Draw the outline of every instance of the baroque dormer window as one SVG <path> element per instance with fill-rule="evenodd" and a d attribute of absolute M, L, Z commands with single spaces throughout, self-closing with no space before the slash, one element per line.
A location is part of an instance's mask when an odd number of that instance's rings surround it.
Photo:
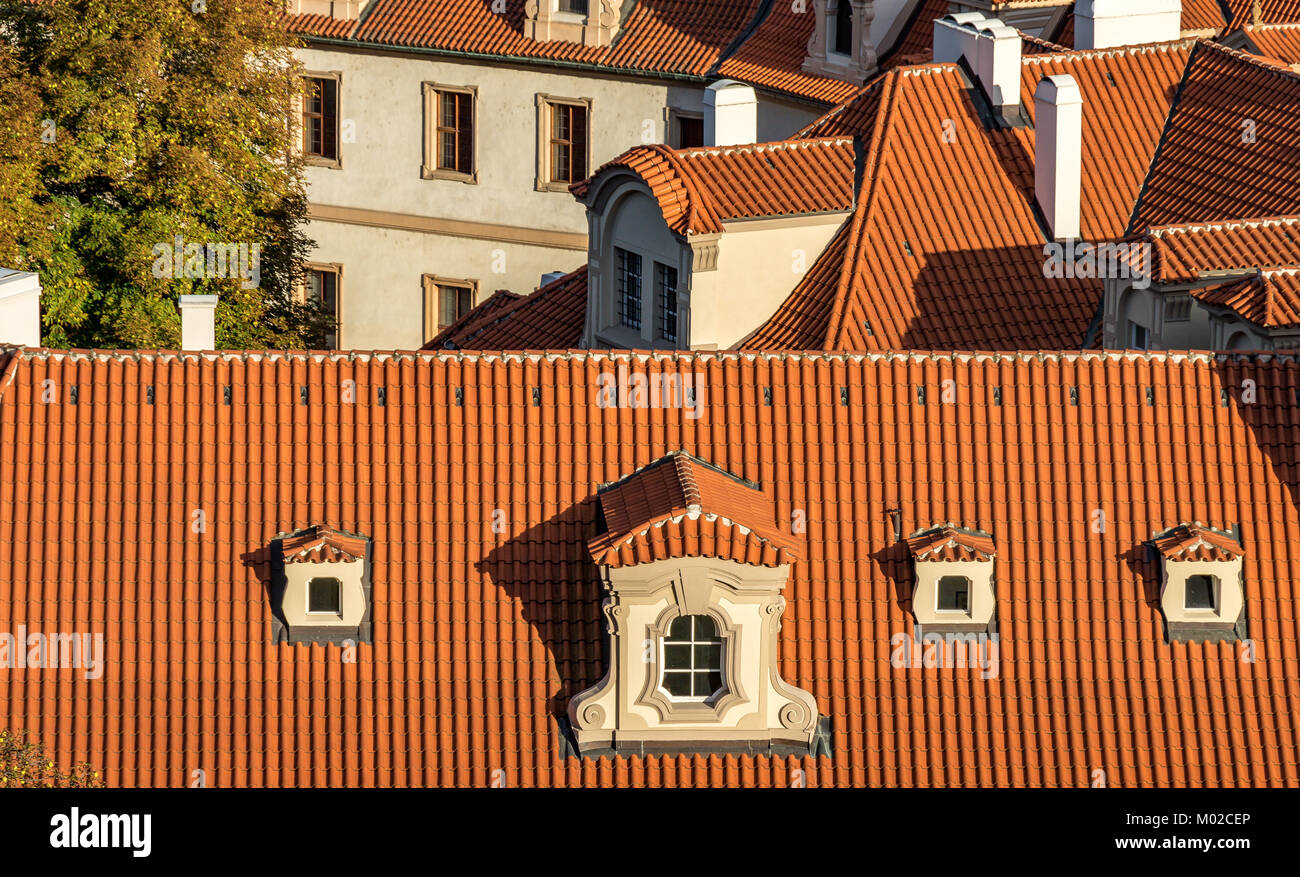
<path fill-rule="evenodd" d="M 877 71 L 877 53 L 870 36 L 871 23 L 874 16 L 874 0 L 812 0 L 816 18 L 814 28 L 808 42 L 806 58 L 802 68 L 805 72 L 855 83 L 861 84 Z"/>
<path fill-rule="evenodd" d="M 811 693 L 783 681 L 778 670 L 777 637 L 786 603 L 781 594 L 793 565 L 802 555 L 802 542 L 776 525 L 774 504 L 755 486 L 681 451 L 664 458 L 598 492 L 604 528 L 587 546 L 599 566 L 607 595 L 602 606 L 610 641 L 608 669 L 603 681 L 570 699 L 569 724 L 579 752 L 587 755 L 706 751 L 806 754 L 824 750 L 828 728 Z"/>
<path fill-rule="evenodd" d="M 914 560 L 916 581 L 911 602 L 915 619 L 925 632 L 944 633 L 971 633 L 990 632 L 995 620 L 994 564 L 996 547 L 990 534 L 949 523 L 917 531 L 906 540 Z"/>
<path fill-rule="evenodd" d="M 322 526 L 314 526 L 280 537 L 272 543 L 272 642 L 370 642 L 371 608 L 370 543 L 368 537 Z"/>
<path fill-rule="evenodd" d="M 1215 529 L 1200 523 L 1183 523 L 1157 534 L 1149 543 L 1161 561 L 1161 607 L 1165 618 L 1169 641 L 1196 641 L 1245 638 L 1243 570 L 1244 549 L 1235 533 Z"/>
<path fill-rule="evenodd" d="M 594 47 L 610 46 L 619 30 L 624 6 L 621 0 L 525 0 L 524 36 L 534 40 L 572 42 Z"/>

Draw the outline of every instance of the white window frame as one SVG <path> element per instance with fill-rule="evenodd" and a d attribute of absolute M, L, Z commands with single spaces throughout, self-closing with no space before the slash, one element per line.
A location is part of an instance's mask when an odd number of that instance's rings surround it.
<path fill-rule="evenodd" d="M 940 577 L 935 581 L 935 612 L 950 615 L 958 615 L 968 617 L 972 616 L 971 606 L 974 587 L 973 579 L 969 576 L 954 574 Z M 940 605 L 943 588 L 943 581 L 948 578 L 958 578 L 966 581 L 967 609 L 943 609 Z"/>
<path fill-rule="evenodd" d="M 716 670 L 711 668 L 696 668 L 694 664 L 695 645 L 712 645 L 712 642 L 694 640 L 694 622 L 692 622 L 691 639 L 687 641 L 677 640 L 669 641 L 672 625 L 677 619 L 697 617 L 679 615 L 669 622 L 666 632 L 659 637 L 659 647 L 658 688 L 663 696 L 674 703 L 698 703 L 707 704 L 729 691 L 726 670 L 726 657 L 727 639 L 722 633 L 717 620 L 706 614 L 702 617 L 708 618 L 713 625 L 719 641 L 719 658 Z M 717 672 L 721 678 L 721 683 L 718 689 L 706 696 L 683 696 L 673 695 L 665 686 L 665 676 L 669 673 L 687 673 L 693 677 L 698 672 Z M 691 668 L 687 670 L 676 669 L 671 671 L 667 668 L 666 649 L 668 645 L 690 646 Z"/>
<path fill-rule="evenodd" d="M 1183 581 L 1183 593 L 1184 597 L 1183 604 L 1184 611 L 1191 612 L 1211 614 L 1218 616 L 1221 603 L 1221 582 L 1218 576 L 1203 573 L 1188 575 Z M 1210 593 L 1211 607 L 1193 607 L 1188 605 L 1189 591 L 1188 586 L 1190 579 L 1196 577 L 1205 577 L 1210 579 Z"/>
<path fill-rule="evenodd" d="M 343 581 L 335 576 L 321 576 L 313 576 L 307 580 L 307 586 L 305 590 L 305 614 L 312 616 L 336 618 L 342 618 L 343 612 Z M 326 610 L 312 610 L 311 605 L 311 596 L 312 584 L 318 580 L 324 580 L 333 581 L 337 587 L 339 608 L 337 612 Z"/>

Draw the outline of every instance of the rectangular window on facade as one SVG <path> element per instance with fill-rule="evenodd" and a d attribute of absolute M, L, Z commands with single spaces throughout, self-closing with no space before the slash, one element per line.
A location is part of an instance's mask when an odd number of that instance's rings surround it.
<path fill-rule="evenodd" d="M 583 180 L 587 175 L 588 120 L 586 107 L 572 104 L 554 104 L 551 108 L 550 157 L 551 182 L 569 184 Z"/>
<path fill-rule="evenodd" d="M 476 284 L 471 281 L 460 281 L 425 275 L 424 280 L 424 342 L 429 341 L 443 330 L 465 316 L 475 305 Z"/>
<path fill-rule="evenodd" d="M 425 147 L 422 176 L 427 179 L 450 179 L 472 183 L 476 181 L 476 89 L 465 88 L 424 83 Z"/>
<path fill-rule="evenodd" d="M 339 301 L 339 270 L 334 267 L 309 266 L 305 269 L 304 280 L 305 294 L 309 302 L 319 302 L 323 313 L 330 321 L 330 325 L 323 340 L 326 349 L 338 349 Z"/>
<path fill-rule="evenodd" d="M 704 146 L 704 121 L 702 117 L 678 115 L 676 118 L 677 128 L 676 148 L 695 148 Z"/>
<path fill-rule="evenodd" d="M 642 260 L 641 255 L 616 247 L 618 278 L 618 305 L 620 325 L 637 330 L 641 329 L 642 273 Z"/>
<path fill-rule="evenodd" d="M 674 343 L 678 342 L 677 270 L 655 262 L 655 283 L 658 314 L 658 328 L 660 337 L 669 342 Z"/>
<path fill-rule="evenodd" d="M 304 90 L 302 114 L 302 151 L 305 157 L 325 162 L 337 162 L 339 158 L 338 139 L 338 79 L 334 77 L 309 76 L 304 78 Z"/>

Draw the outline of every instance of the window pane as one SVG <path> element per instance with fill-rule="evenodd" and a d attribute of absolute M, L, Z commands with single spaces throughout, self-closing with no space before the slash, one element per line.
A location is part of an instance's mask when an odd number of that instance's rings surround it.
<path fill-rule="evenodd" d="M 439 132 L 439 152 L 438 165 L 440 169 L 456 169 L 456 137 L 455 132 Z"/>
<path fill-rule="evenodd" d="M 570 118 L 569 107 L 561 105 L 557 105 L 553 107 L 553 119 L 552 140 L 568 141 L 570 138 Z"/>
<path fill-rule="evenodd" d="M 691 669 L 691 645 L 665 645 L 664 652 L 665 669 L 677 670 L 682 669 Z"/>
<path fill-rule="evenodd" d="M 664 673 L 663 687 L 673 696 L 688 697 L 692 695 L 692 674 L 684 672 Z"/>
<path fill-rule="evenodd" d="M 333 79 L 321 79 L 323 90 L 322 113 L 323 116 L 321 155 L 327 159 L 337 159 L 337 81 Z"/>
<path fill-rule="evenodd" d="M 695 645 L 695 668 L 714 670 L 721 668 L 721 644 L 717 645 Z"/>
<path fill-rule="evenodd" d="M 695 674 L 695 696 L 708 697 L 722 687 L 721 674 L 716 672 L 704 674 Z"/>
<path fill-rule="evenodd" d="M 457 320 L 458 288 L 456 287 L 439 285 L 439 326 L 444 327 L 449 326 Z"/>
<path fill-rule="evenodd" d="M 459 290 L 458 303 L 457 318 L 464 316 L 468 311 L 472 309 L 472 291 L 468 288 L 463 288 Z"/>
<path fill-rule="evenodd" d="M 457 116 L 457 103 L 458 95 L 451 93 L 439 92 L 440 120 L 440 126 L 446 128 L 455 128 Z"/>
<path fill-rule="evenodd" d="M 471 95 L 461 95 L 458 105 L 458 116 L 457 121 L 459 141 L 458 148 L 458 163 L 457 170 L 463 173 L 473 173 L 473 107 Z"/>
<path fill-rule="evenodd" d="M 967 578 L 956 576 L 947 576 L 940 579 L 938 586 L 938 599 L 937 606 L 939 610 L 969 612 L 969 593 L 970 583 Z"/>
<path fill-rule="evenodd" d="M 693 148 L 703 146 L 704 136 L 704 123 L 702 118 L 682 117 L 679 120 L 679 148 Z"/>
<path fill-rule="evenodd" d="M 711 640 L 717 638 L 716 626 L 711 616 L 701 615 L 696 616 L 691 616 L 694 622 L 694 638 L 697 642 Z"/>
<path fill-rule="evenodd" d="M 1185 608 L 1192 609 L 1215 609 L 1214 594 L 1214 578 L 1210 576 L 1199 575 L 1189 577 L 1186 582 L 1186 595 Z"/>
<path fill-rule="evenodd" d="M 573 128 L 571 156 L 572 170 L 571 181 L 578 181 L 587 178 L 586 156 L 587 152 L 587 111 L 585 107 L 572 107 Z"/>
<path fill-rule="evenodd" d="M 669 640 L 689 640 L 691 635 L 691 616 L 682 616 L 675 619 L 672 623 L 668 637 Z"/>
<path fill-rule="evenodd" d="M 339 613 L 341 609 L 341 584 L 338 579 L 328 578 L 314 578 L 309 582 L 308 612 L 318 612 Z"/>

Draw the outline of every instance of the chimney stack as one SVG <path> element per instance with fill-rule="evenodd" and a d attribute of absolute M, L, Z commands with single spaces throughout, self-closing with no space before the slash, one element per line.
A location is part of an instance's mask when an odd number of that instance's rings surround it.
<path fill-rule="evenodd" d="M 996 111 L 1004 117 L 1012 116 L 1020 105 L 1020 87 L 1022 44 L 1019 32 L 997 19 L 987 19 L 979 13 L 959 13 L 934 20 L 934 61 L 942 63 L 958 63 L 963 57 Z"/>
<path fill-rule="evenodd" d="M 219 297 L 215 295 L 180 295 L 179 300 L 182 328 L 181 349 L 195 351 L 213 350 L 216 348 L 215 339 L 215 309 Z"/>
<path fill-rule="evenodd" d="M 1119 46 L 1180 40 L 1182 27 L 1181 22 L 1182 0 L 1077 0 L 1075 12 L 1075 31 L 1074 48 L 1078 50 L 1100 49 Z"/>
<path fill-rule="evenodd" d="M 33 347 L 40 347 L 40 300 L 41 288 L 38 274 L 0 268 L 0 343 Z"/>
<path fill-rule="evenodd" d="M 731 80 L 720 80 L 707 87 L 705 94 L 704 142 L 706 146 L 727 146 L 757 143 L 757 100 L 753 87 Z"/>
<path fill-rule="evenodd" d="M 1077 239 L 1080 235 L 1082 144 L 1082 119 L 1083 101 L 1075 79 L 1068 75 L 1045 76 L 1038 84 L 1035 94 L 1036 124 L 1035 171 L 1035 188 L 1036 198 L 1054 240 Z"/>

